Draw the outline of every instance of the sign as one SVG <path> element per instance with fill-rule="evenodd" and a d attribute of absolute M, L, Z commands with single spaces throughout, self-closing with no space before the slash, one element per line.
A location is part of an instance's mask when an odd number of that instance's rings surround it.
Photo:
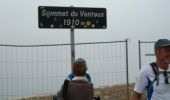
<path fill-rule="evenodd" d="M 95 28 L 101 29 L 105 29 L 107 27 L 106 22 L 106 8 L 89 8 L 71 7 L 56 7 L 44 6 L 40 6 L 38 9 L 39 28 L 71 28 L 78 28 L 93 29 L 97 29 Z"/>

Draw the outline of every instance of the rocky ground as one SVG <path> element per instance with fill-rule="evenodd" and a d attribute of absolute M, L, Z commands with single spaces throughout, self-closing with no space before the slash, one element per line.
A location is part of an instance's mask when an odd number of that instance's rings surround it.
<path fill-rule="evenodd" d="M 97 96 L 100 96 L 100 100 L 128 100 L 127 89 L 127 85 L 125 84 L 120 84 L 116 85 L 110 86 L 105 86 L 97 88 L 95 88 L 95 94 L 93 95 Z M 54 94 L 44 94 L 46 95 L 42 95 L 29 97 L 15 98 L 15 99 L 13 98 L 8 100 L 53 100 L 52 98 Z M 133 89 L 134 84 L 133 83 L 129 85 L 129 93 L 130 95 Z M 147 100 L 144 98 L 144 96 L 142 100 Z"/>

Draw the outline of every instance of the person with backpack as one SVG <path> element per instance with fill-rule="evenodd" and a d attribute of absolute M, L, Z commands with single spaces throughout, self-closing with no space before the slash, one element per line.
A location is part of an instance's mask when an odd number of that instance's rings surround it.
<path fill-rule="evenodd" d="M 156 62 L 153 62 L 142 68 L 139 72 L 136 78 L 136 80 L 133 92 L 131 96 L 131 100 L 140 100 L 140 99 L 146 90 L 146 94 L 147 100 L 170 100 L 170 40 L 166 39 L 160 39 L 155 42 L 154 47 L 156 59 Z"/>
<path fill-rule="evenodd" d="M 75 61 L 79 62 L 83 62 L 82 63 L 85 68 L 85 73 L 86 71 L 85 76 L 90 83 L 91 81 L 91 79 L 90 74 L 89 74 L 86 72 L 88 68 L 87 67 L 86 62 L 83 58 L 79 58 Z M 66 79 L 69 80 L 73 80 L 75 76 L 74 72 L 73 71 L 74 71 L 72 66 L 72 74 L 71 72 Z"/>
<path fill-rule="evenodd" d="M 87 68 L 86 63 L 84 59 L 82 58 L 78 58 L 74 63 L 72 67 L 73 76 L 69 77 L 71 79 L 65 79 L 64 83 L 60 91 L 58 91 L 56 100 L 93 100 L 94 93 L 93 84 L 89 81 L 89 77 L 87 77 L 87 72 L 86 74 Z"/>

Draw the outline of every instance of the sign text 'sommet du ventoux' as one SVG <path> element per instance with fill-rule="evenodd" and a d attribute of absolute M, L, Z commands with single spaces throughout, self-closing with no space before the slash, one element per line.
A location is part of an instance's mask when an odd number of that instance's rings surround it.
<path fill-rule="evenodd" d="M 106 8 L 91 8 L 73 7 L 57 7 L 43 6 L 39 6 L 38 11 L 39 24 L 39 28 L 77 28 L 94 29 L 106 29 L 107 25 L 106 18 L 107 18 L 106 13 Z"/>

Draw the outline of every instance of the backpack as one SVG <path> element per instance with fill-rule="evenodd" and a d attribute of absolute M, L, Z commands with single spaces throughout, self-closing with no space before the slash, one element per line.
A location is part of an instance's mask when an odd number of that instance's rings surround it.
<path fill-rule="evenodd" d="M 156 86 L 160 85 L 159 84 L 159 70 L 156 63 L 154 62 L 150 63 L 150 64 L 154 73 L 155 77 L 152 83 L 148 89 L 148 95 L 149 93 L 153 87 L 154 82 L 156 81 Z"/>
<path fill-rule="evenodd" d="M 67 92 L 69 81 L 70 80 L 65 80 L 61 89 L 57 92 L 57 96 L 55 100 L 68 100 L 67 96 Z"/>
<path fill-rule="evenodd" d="M 157 82 L 156 85 L 157 87 L 159 84 L 159 70 L 157 64 L 154 62 L 150 63 L 150 64 L 153 70 L 155 77 L 152 84 L 156 81 Z"/>
<path fill-rule="evenodd" d="M 69 99 L 67 97 L 67 92 L 69 81 L 70 80 L 65 80 L 64 83 L 63 87 L 63 91 L 62 95 L 64 100 L 65 100 Z"/>

